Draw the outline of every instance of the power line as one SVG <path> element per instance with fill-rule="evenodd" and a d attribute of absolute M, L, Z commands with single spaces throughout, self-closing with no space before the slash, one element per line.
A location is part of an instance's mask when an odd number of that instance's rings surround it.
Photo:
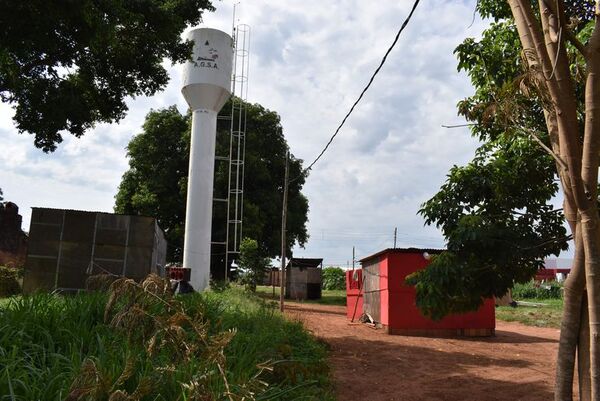
<path fill-rule="evenodd" d="M 327 150 L 353 111 L 373 82 L 375 78 L 385 63 L 388 56 L 398 41 L 401 34 L 408 24 L 420 1 L 421 0 L 416 0 L 408 16 L 397 33 L 393 42 L 386 52 L 378 66 L 365 87 L 362 91 L 359 96 L 341 122 L 321 152 L 311 164 L 301 172 L 302 173 L 291 181 L 294 181 L 301 177 L 311 170 L 312 168 Z"/>

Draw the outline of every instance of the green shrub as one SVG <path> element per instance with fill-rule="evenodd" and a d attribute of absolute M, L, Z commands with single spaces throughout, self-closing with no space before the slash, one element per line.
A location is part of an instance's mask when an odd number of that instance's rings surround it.
<path fill-rule="evenodd" d="M 563 287 L 561 283 L 554 281 L 543 283 L 538 283 L 532 281 L 522 284 L 517 282 L 512 289 L 512 297 L 517 300 L 522 299 L 562 299 L 562 289 Z"/>
<path fill-rule="evenodd" d="M 14 268 L 4 266 L 0 266 L 0 298 L 2 298 L 20 294 L 21 292 L 21 288 L 18 280 L 19 278 L 19 271 Z"/>
<path fill-rule="evenodd" d="M 269 259 L 265 257 L 256 240 L 248 238 L 244 238 L 240 245 L 239 265 L 243 272 L 240 276 L 239 280 L 249 291 L 254 292 L 256 291 L 256 287 L 262 282 L 269 268 Z"/>
<path fill-rule="evenodd" d="M 339 267 L 325 267 L 322 272 L 322 288 L 325 290 L 343 290 L 346 288 L 345 275 L 345 271 Z"/>

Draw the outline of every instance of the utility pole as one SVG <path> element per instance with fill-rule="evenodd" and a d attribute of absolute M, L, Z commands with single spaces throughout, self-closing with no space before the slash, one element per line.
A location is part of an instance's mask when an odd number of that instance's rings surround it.
<path fill-rule="evenodd" d="M 355 266 L 355 246 L 353 246 L 352 257 L 352 269 L 354 272 Z"/>
<path fill-rule="evenodd" d="M 393 248 L 396 249 L 397 239 L 397 227 L 395 227 L 394 232 L 394 244 Z"/>
<path fill-rule="evenodd" d="M 285 169 L 285 174 L 283 192 L 282 217 L 281 234 L 281 262 L 280 285 L 280 311 L 283 312 L 284 310 L 285 284 L 286 284 L 286 267 L 285 263 L 286 259 L 286 225 L 287 209 L 287 205 L 289 178 L 289 150 L 286 154 Z"/>

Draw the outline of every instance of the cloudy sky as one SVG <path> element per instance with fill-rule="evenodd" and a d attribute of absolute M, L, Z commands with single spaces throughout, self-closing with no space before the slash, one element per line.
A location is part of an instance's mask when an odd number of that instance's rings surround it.
<path fill-rule="evenodd" d="M 472 24 L 475 0 L 428 0 L 422 2 L 376 80 L 323 159 L 315 166 L 304 189 L 310 204 L 309 225 L 310 239 L 305 249 L 295 249 L 295 256 L 323 257 L 326 264 L 344 265 L 352 260 L 352 246 L 356 247 L 357 259 L 392 245 L 394 228 L 398 230 L 398 246 L 443 247 L 443 238 L 435 228 L 424 227 L 422 218 L 416 214 L 420 204 L 432 196 L 443 182 L 449 167 L 469 161 L 477 144 L 466 129 L 444 129 L 441 124 L 455 124 L 463 122 L 456 114 L 456 102 L 473 92 L 467 77 L 457 72 L 453 50 L 465 37 L 478 37 L 487 23 L 478 19 Z M 292 154 L 309 162 L 316 157 L 368 80 L 412 6 L 412 0 L 371 2 L 344 0 L 267 1 L 267 0 L 242 1 L 238 9 L 238 21 L 251 25 L 251 55 L 249 99 L 279 113 Z M 140 132 L 144 117 L 149 110 L 176 104 L 183 113 L 187 107 L 180 93 L 181 66 L 170 67 L 171 81 L 165 90 L 150 98 L 130 99 L 128 116 L 117 124 L 101 124 L 79 140 L 65 134 L 65 141 L 54 154 L 45 154 L 33 146 L 33 138 L 27 134 L 19 135 L 11 122 L 12 108 L 0 103 L 0 183 L 5 199 L 18 203 L 28 231 L 31 206 L 111 211 L 120 177 L 128 166 L 125 147 L 133 135 Z M 232 0 L 214 3 L 218 11 L 204 16 L 204 25 L 231 32 Z"/>

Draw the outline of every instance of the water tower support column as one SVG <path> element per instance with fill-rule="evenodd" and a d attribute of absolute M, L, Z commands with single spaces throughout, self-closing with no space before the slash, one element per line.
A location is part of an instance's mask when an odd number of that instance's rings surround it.
<path fill-rule="evenodd" d="M 200 109 L 193 111 L 188 182 L 183 265 L 195 268 L 191 277 L 191 284 L 196 289 L 202 290 L 208 286 L 210 274 L 212 211 L 214 168 L 214 160 L 216 141 L 216 128 L 217 112 L 210 110 Z"/>

